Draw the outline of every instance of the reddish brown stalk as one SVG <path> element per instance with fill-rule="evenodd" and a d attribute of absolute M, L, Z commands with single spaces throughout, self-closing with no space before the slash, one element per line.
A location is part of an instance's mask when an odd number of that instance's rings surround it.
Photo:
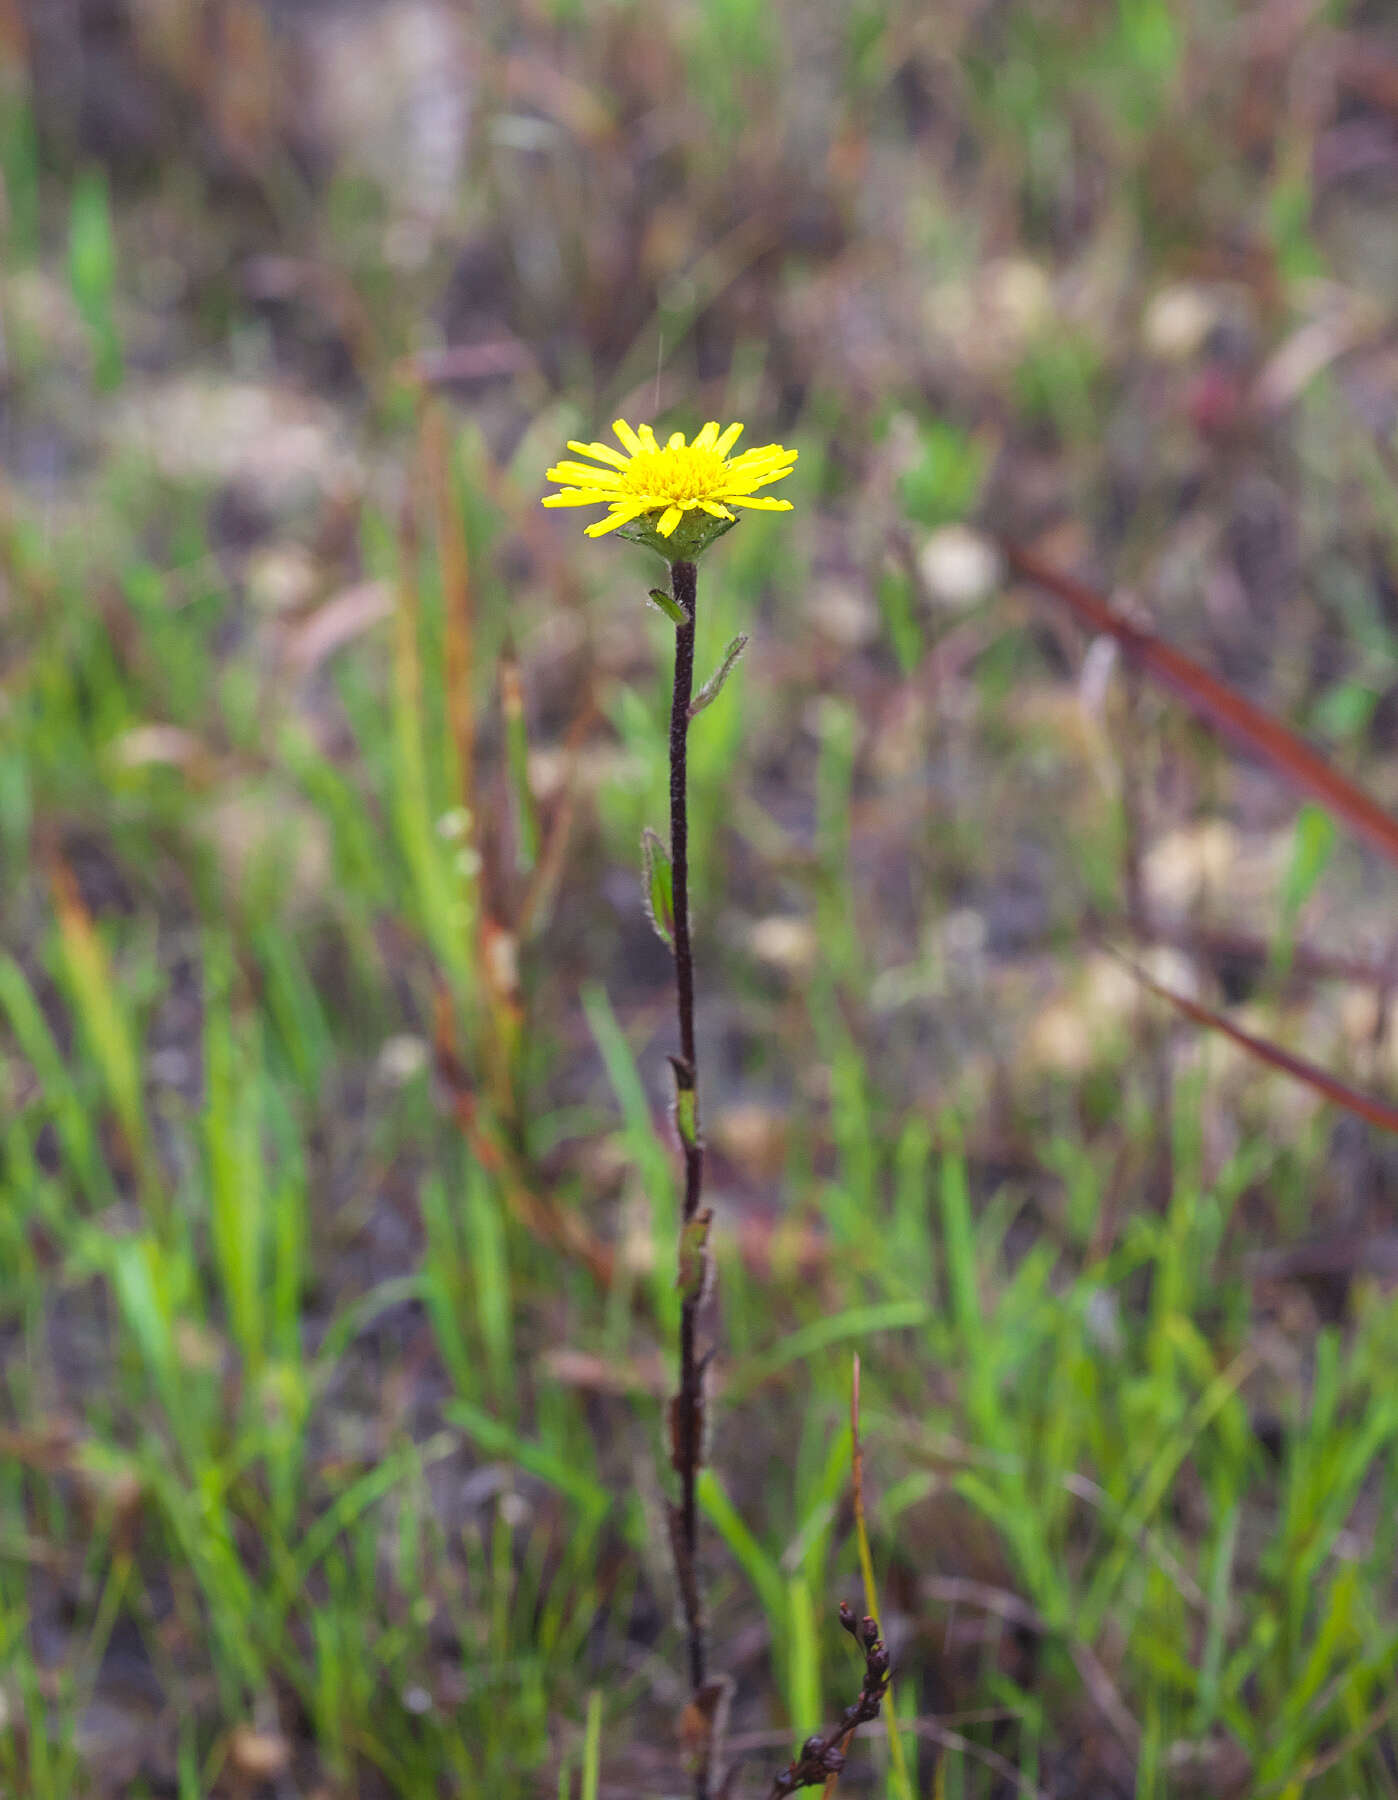
<path fill-rule="evenodd" d="M 680 1314 L 678 1391 L 671 1405 L 671 1455 L 680 1482 L 680 1500 L 671 1510 L 670 1532 L 687 1638 L 692 1705 L 698 1705 L 706 1687 L 706 1644 L 698 1568 L 697 1478 L 702 1463 L 705 1360 L 698 1351 L 698 1320 L 707 1269 L 707 1215 L 700 1212 L 703 1172 L 703 1146 L 699 1126 L 693 965 L 688 898 L 687 741 L 693 683 L 697 581 L 696 564 L 682 561 L 672 564 L 672 594 L 685 619 L 676 626 L 674 678 L 670 726 L 670 850 L 673 902 L 673 937 L 680 1053 L 671 1059 L 676 1087 L 676 1117 L 683 1149 L 685 1172 L 679 1255 Z M 695 1755 L 695 1800 L 708 1800 L 712 1759 L 712 1739 L 706 1739 Z"/>
<path fill-rule="evenodd" d="M 1382 1130 L 1398 1134 L 1398 1108 L 1354 1088 L 1306 1060 L 1265 1039 L 1243 1030 L 1219 1013 L 1160 984 L 1126 958 L 1122 959 L 1141 984 L 1198 1024 L 1223 1034 L 1261 1061 L 1299 1081 L 1329 1101 Z"/>
<path fill-rule="evenodd" d="M 1391 861 L 1398 864 L 1398 821 L 1347 778 L 1341 775 L 1295 733 L 1182 653 L 1118 613 L 1107 600 L 1089 587 L 1012 544 L 1004 547 L 1011 570 L 1062 599 L 1085 626 L 1114 638 L 1126 654 L 1164 686 L 1176 693 L 1197 715 L 1246 750 L 1266 760 L 1301 791 L 1314 798 Z"/>

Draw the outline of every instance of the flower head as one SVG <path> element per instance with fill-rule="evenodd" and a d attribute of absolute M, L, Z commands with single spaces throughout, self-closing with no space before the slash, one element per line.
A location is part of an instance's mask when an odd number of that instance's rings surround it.
<path fill-rule="evenodd" d="M 682 544 L 700 548 L 736 521 L 732 507 L 790 511 L 790 502 L 760 495 L 755 491 L 790 474 L 798 453 L 776 444 L 750 449 L 732 458 L 728 455 L 744 427 L 737 422 L 723 430 L 712 420 L 687 445 L 683 433 L 673 433 L 662 447 L 649 424 L 634 429 L 624 420 L 617 420 L 612 428 L 626 455 L 603 443 L 569 442 L 568 448 L 593 462 L 563 461 L 547 471 L 547 479 L 563 484 L 560 491 L 543 497 L 543 506 L 607 505 L 607 516 L 586 528 L 589 537 L 645 523 L 628 533 L 673 556 Z"/>

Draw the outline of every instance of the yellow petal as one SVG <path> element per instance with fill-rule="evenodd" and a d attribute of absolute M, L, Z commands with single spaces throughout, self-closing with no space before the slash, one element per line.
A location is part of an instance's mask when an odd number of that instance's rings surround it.
<path fill-rule="evenodd" d="M 721 457 L 726 457 L 728 452 L 741 434 L 744 428 L 743 423 L 733 423 L 728 426 L 718 438 L 713 447 L 716 453 Z"/>
<path fill-rule="evenodd" d="M 672 433 L 667 442 L 667 450 L 680 450 L 685 448 L 685 438 L 683 432 L 677 431 Z"/>
<path fill-rule="evenodd" d="M 626 467 L 628 459 L 610 446 L 600 443 L 583 443 L 570 440 L 567 445 L 569 449 L 621 469 Z"/>
<path fill-rule="evenodd" d="M 617 471 L 598 468 L 575 462 L 563 462 L 546 471 L 546 479 L 573 485 L 599 484 L 612 489 L 619 487 Z"/>
<path fill-rule="evenodd" d="M 598 537 L 614 530 L 651 509 L 644 507 L 619 506 L 604 519 L 586 528 L 585 534 L 591 537 Z"/>
<path fill-rule="evenodd" d="M 755 497 L 731 495 L 727 497 L 731 505 L 742 506 L 760 510 L 792 510 L 792 502 L 766 497 Z"/>
<path fill-rule="evenodd" d="M 751 471 L 776 466 L 782 466 L 789 469 L 797 459 L 797 452 L 786 450 L 779 446 L 770 446 L 759 449 L 752 449 L 731 460 L 728 466 L 730 475 L 742 477 Z"/>
<path fill-rule="evenodd" d="M 719 432 L 719 424 L 715 421 L 706 422 L 694 439 L 692 447 L 696 449 L 712 449 L 717 441 Z"/>
<path fill-rule="evenodd" d="M 557 493 L 544 496 L 541 501 L 542 505 L 550 507 L 585 506 L 594 506 L 600 504 L 615 504 L 615 497 L 594 491 L 569 488 Z"/>
<path fill-rule="evenodd" d="M 638 434 L 641 446 L 644 450 L 654 453 L 658 452 L 659 446 L 652 427 L 648 424 L 643 424 L 638 429 Z"/>
<path fill-rule="evenodd" d="M 680 506 L 671 505 L 662 516 L 658 523 L 657 529 L 659 534 L 664 537 L 671 536 L 683 517 L 683 512 Z"/>
<path fill-rule="evenodd" d="M 727 507 L 718 502 L 705 499 L 697 503 L 705 512 L 715 517 L 725 519 L 732 519 L 733 515 Z"/>
<path fill-rule="evenodd" d="M 641 448 L 641 441 L 626 420 L 619 419 L 613 422 L 612 428 L 615 435 L 631 455 L 635 455 Z"/>

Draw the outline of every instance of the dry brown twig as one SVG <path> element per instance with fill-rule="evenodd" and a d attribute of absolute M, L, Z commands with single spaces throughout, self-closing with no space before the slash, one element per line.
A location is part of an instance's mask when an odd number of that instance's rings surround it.
<path fill-rule="evenodd" d="M 876 1620 L 871 1615 L 859 1620 L 846 1602 L 840 1603 L 840 1623 L 862 1648 L 865 1658 L 865 1679 L 858 1695 L 828 1732 L 808 1737 L 797 1757 L 773 1778 L 767 1800 L 779 1800 L 803 1787 L 821 1785 L 844 1768 L 845 1754 L 841 1744 L 861 1724 L 875 1720 L 880 1715 L 881 1704 L 890 1680 L 890 1659 Z"/>

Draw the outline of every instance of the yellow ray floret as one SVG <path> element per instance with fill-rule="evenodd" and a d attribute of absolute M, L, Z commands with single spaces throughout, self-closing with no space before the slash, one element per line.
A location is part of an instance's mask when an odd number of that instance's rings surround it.
<path fill-rule="evenodd" d="M 717 422 L 707 422 L 688 445 L 683 434 L 675 431 L 662 447 L 649 424 L 633 428 L 624 420 L 616 420 L 612 428 L 625 454 L 604 443 L 569 442 L 568 448 L 591 462 L 562 461 L 547 471 L 547 479 L 561 484 L 560 491 L 543 497 L 544 507 L 607 505 L 608 515 L 587 528 L 587 536 L 600 536 L 645 514 L 660 513 L 655 529 L 664 537 L 670 537 L 686 513 L 697 509 L 720 519 L 733 519 L 732 506 L 774 511 L 790 510 L 790 502 L 759 495 L 755 491 L 790 474 L 799 453 L 776 444 L 750 449 L 731 459 L 729 455 L 744 427 L 738 422 L 721 430 Z"/>

